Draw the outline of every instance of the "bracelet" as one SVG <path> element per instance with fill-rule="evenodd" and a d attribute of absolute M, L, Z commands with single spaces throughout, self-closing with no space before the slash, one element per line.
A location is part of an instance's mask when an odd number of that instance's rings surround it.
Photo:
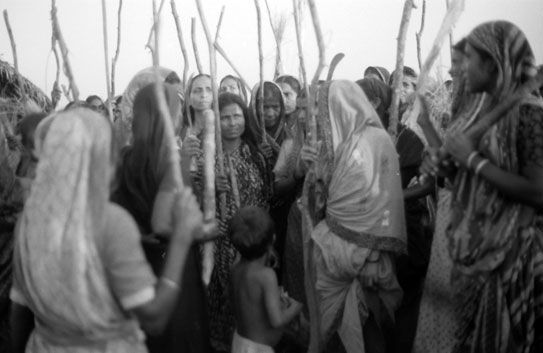
<path fill-rule="evenodd" d="M 479 152 L 475 150 L 471 152 L 467 160 L 467 165 L 468 169 L 472 169 L 471 164 L 475 158 L 479 153 Z"/>
<path fill-rule="evenodd" d="M 475 169 L 475 175 L 479 175 L 482 169 L 485 165 L 489 163 L 489 160 L 487 159 L 482 159 L 477 165 Z"/>
<path fill-rule="evenodd" d="M 162 276 L 159 280 L 161 282 L 167 287 L 177 291 L 178 290 L 180 289 L 179 284 L 176 282 L 166 277 Z"/>

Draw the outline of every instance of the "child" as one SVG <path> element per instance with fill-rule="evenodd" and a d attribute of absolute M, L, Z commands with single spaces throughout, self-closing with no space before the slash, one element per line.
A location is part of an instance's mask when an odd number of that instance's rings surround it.
<path fill-rule="evenodd" d="M 232 233 L 232 242 L 241 255 L 240 261 L 233 266 L 231 272 L 235 319 L 237 326 L 232 345 L 232 353 L 274 353 L 273 347 L 280 341 L 284 327 L 300 313 L 302 305 L 298 302 L 281 293 L 274 270 L 266 265 L 272 251 L 275 234 L 273 222 L 268 214 L 260 208 L 254 207 L 243 207 L 231 221 Z"/>

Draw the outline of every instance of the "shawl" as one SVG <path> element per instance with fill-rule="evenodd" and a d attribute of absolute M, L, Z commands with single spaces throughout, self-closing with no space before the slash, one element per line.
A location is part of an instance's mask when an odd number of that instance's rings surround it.
<path fill-rule="evenodd" d="M 286 123 L 286 119 L 283 94 L 280 88 L 276 83 L 269 81 L 264 81 L 264 100 L 268 97 L 273 97 L 278 99 L 281 107 L 280 116 L 276 125 L 270 128 L 266 128 L 266 133 L 267 143 L 273 148 L 275 159 L 276 159 L 283 141 L 287 135 L 285 127 Z M 258 109 L 258 102 L 260 91 L 259 93 L 260 84 L 256 84 L 252 90 L 250 106 L 249 128 L 253 130 L 253 134 L 261 139 L 263 127 L 260 126 L 260 119 Z"/>
<path fill-rule="evenodd" d="M 334 81 L 328 85 L 324 85 L 320 92 L 319 101 L 327 100 L 328 108 L 320 106 L 318 121 L 324 127 L 323 132 L 326 141 L 321 147 L 320 153 L 322 162 L 317 167 L 317 180 L 322 180 L 322 185 L 326 185 L 326 220 L 331 230 L 340 237 L 359 246 L 375 250 L 398 252 L 405 252 L 405 228 L 403 198 L 398 158 L 394 144 L 384 129 L 377 114 L 361 89 L 355 83 L 348 81 Z M 323 168 L 330 171 L 323 173 Z"/>
<path fill-rule="evenodd" d="M 77 108 L 68 112 L 59 113 L 46 124 L 40 124 L 36 133 L 40 156 L 36 177 L 19 223 L 14 252 L 15 276 L 20 282 L 18 288 L 36 317 L 36 329 L 37 335 L 62 346 L 81 345 L 133 336 L 138 330 L 135 322 L 126 318 L 109 288 L 106 274 L 96 243 L 96 237 L 103 231 L 104 207 L 108 198 L 108 181 L 110 177 L 111 130 L 106 118 L 87 109 Z M 43 127 L 48 129 L 47 135 L 42 133 Z"/>

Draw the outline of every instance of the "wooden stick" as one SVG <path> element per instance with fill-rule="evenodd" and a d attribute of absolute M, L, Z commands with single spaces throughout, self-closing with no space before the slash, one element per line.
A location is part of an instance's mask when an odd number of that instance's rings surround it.
<path fill-rule="evenodd" d="M 293 4 L 294 17 L 295 23 L 296 38 L 297 42 L 299 63 L 303 83 L 302 81 L 306 96 L 306 101 L 309 97 L 309 87 L 308 83 L 306 70 L 301 37 L 301 23 L 300 14 L 298 10 L 298 4 L 299 0 L 292 0 Z M 310 112 L 306 103 L 306 117 L 309 117 Z"/>
<path fill-rule="evenodd" d="M 198 71 L 200 74 L 204 72 L 202 68 L 202 66 L 199 54 L 199 50 L 197 45 L 196 32 L 196 20 L 193 16 L 191 19 L 191 34 L 193 50 L 197 66 Z"/>
<path fill-rule="evenodd" d="M 319 59 L 318 66 L 312 80 L 311 85 L 310 100 L 308 101 L 311 105 L 310 115 L 308 121 L 308 130 L 310 133 L 310 142 L 311 146 L 316 147 L 317 141 L 317 131 L 316 118 L 315 101 L 318 90 L 318 82 L 321 74 L 326 64 L 325 59 L 325 47 L 317 10 L 314 0 L 308 0 L 309 7 L 316 36 L 319 52 Z"/>
<path fill-rule="evenodd" d="M 326 81 L 331 81 L 336 68 L 339 63 L 345 56 L 345 54 L 343 53 L 339 53 L 335 55 L 332 60 L 329 67 L 326 79 Z"/>
<path fill-rule="evenodd" d="M 114 120 L 112 107 L 112 103 L 113 95 L 111 89 L 110 75 L 109 66 L 109 58 L 108 43 L 107 20 L 107 12 L 106 7 L 105 0 L 101 0 L 102 12 L 103 32 L 104 50 L 104 54 L 106 77 L 106 86 L 108 99 L 107 100 L 107 109 L 109 118 L 113 121 Z"/>
<path fill-rule="evenodd" d="M 221 10 L 218 22 L 216 29 L 216 32 L 214 42 L 218 42 L 216 41 L 218 40 L 221 27 L 224 14 L 225 10 L 225 6 L 223 5 Z"/>
<path fill-rule="evenodd" d="M 242 83 L 249 91 L 252 89 L 247 82 L 243 77 L 240 72 L 227 55 L 223 48 L 220 45 L 217 41 L 216 41 L 214 45 L 216 50 L 223 58 L 229 65 L 231 67 L 242 82 Z"/>
<path fill-rule="evenodd" d="M 222 139 L 220 121 L 220 117 L 218 99 L 218 85 L 217 80 L 216 57 L 214 42 L 209 29 L 201 3 L 201 0 L 195 0 L 197 5 L 198 11 L 205 34 L 208 44 L 211 82 L 213 94 L 213 110 L 215 117 L 215 137 L 217 160 L 219 172 L 220 175 L 225 175 L 224 157 L 222 147 Z M 221 193 L 220 206 L 221 216 L 226 215 L 226 195 Z"/>
<path fill-rule="evenodd" d="M 422 67 L 421 48 L 421 41 L 422 33 L 424 29 L 425 22 L 426 6 L 426 0 L 423 0 L 422 7 L 421 22 L 419 31 L 416 34 L 417 55 L 419 69 L 420 71 Z"/>
<path fill-rule="evenodd" d="M 61 85 L 62 91 L 67 100 L 70 101 L 74 100 L 73 97 L 70 97 L 70 89 L 66 87 L 67 86 L 63 84 Z"/>
<path fill-rule="evenodd" d="M 111 94 L 113 98 L 115 95 L 115 80 L 116 66 L 119 56 L 120 52 L 121 36 L 121 15 L 123 0 L 119 0 L 119 3 L 117 15 L 117 34 L 116 49 L 115 54 L 112 60 L 111 69 Z"/>
<path fill-rule="evenodd" d="M 452 30 L 449 34 L 450 53 L 451 61 L 451 65 L 452 63 L 452 56 L 454 49 L 453 51 L 454 41 L 453 37 L 453 33 Z M 445 0 L 447 12 L 449 10 L 450 4 L 450 0 Z"/>
<path fill-rule="evenodd" d="M 267 134 L 265 125 L 264 114 L 264 64 L 263 51 L 262 36 L 261 13 L 260 5 L 258 0 L 254 0 L 256 10 L 257 18 L 258 45 L 259 55 L 259 59 L 260 77 L 258 99 L 259 103 L 257 109 L 259 115 L 261 128 L 261 134 L 262 144 L 267 144 Z"/>
<path fill-rule="evenodd" d="M 69 52 L 60 28 L 59 22 L 57 16 L 56 0 L 52 0 L 52 4 L 51 15 L 52 20 L 53 36 L 58 43 L 60 48 L 63 60 L 63 64 L 64 72 L 67 77 L 69 81 L 69 86 L 72 93 L 73 99 L 75 101 L 79 100 L 79 91 L 77 86 L 75 80 L 68 56 Z"/>
<path fill-rule="evenodd" d="M 216 216 L 215 169 L 216 144 L 215 137 L 216 133 L 215 129 L 216 125 L 215 120 L 215 115 L 211 109 L 204 112 L 204 137 L 203 141 L 204 159 L 204 186 L 203 207 L 204 211 L 203 216 L 206 221 L 211 221 L 215 220 Z M 214 249 L 215 245 L 212 241 L 203 244 L 202 273 L 202 279 L 205 285 L 209 285 L 214 265 Z"/>
<path fill-rule="evenodd" d="M 282 60 L 280 59 L 282 58 L 281 53 L 281 40 L 279 30 L 281 29 L 276 27 L 273 23 L 273 21 L 271 11 L 267 0 L 265 0 L 265 4 L 267 9 L 268 16 L 270 24 L 274 37 L 276 45 L 276 58 L 274 74 L 274 80 L 280 76 L 282 72 L 281 65 Z"/>
<path fill-rule="evenodd" d="M 52 43 L 52 50 L 55 58 L 56 70 L 55 80 L 53 86 L 53 88 L 51 94 L 52 104 L 52 108 L 55 109 L 61 97 L 62 92 L 59 85 L 60 75 L 60 60 L 58 52 L 56 45 L 56 42 L 53 38 Z"/>
<path fill-rule="evenodd" d="M 17 76 L 17 82 L 21 93 L 21 97 L 25 97 L 26 95 L 24 87 L 24 83 L 21 75 L 18 68 L 18 59 L 16 45 L 12 29 L 10 23 L 7 10 L 4 10 L 3 13 L 5 23 L 10 41 L 12 52 L 15 72 Z"/>
<path fill-rule="evenodd" d="M 12 51 L 14 67 L 17 74 L 18 76 L 19 72 L 18 67 L 18 62 L 16 45 L 12 29 L 10 23 L 7 10 L 3 10 L 3 15 L 8 34 L 10 41 Z"/>
<path fill-rule="evenodd" d="M 183 87 L 186 87 L 187 82 L 188 78 L 189 66 L 190 68 L 188 54 L 184 40 L 182 34 L 182 29 L 179 18 L 178 12 L 176 8 L 175 0 L 171 0 L 171 7 L 172 13 L 174 20 L 176 26 L 178 39 L 181 49 L 183 57 L 184 62 L 183 75 Z"/>
<path fill-rule="evenodd" d="M 397 56 L 395 73 L 393 79 L 393 88 L 392 103 L 389 109 L 390 118 L 389 123 L 388 131 L 394 141 L 396 140 L 397 128 L 399 117 L 399 111 L 401 88 L 403 77 L 404 58 L 406 35 L 412 11 L 414 4 L 413 0 L 405 0 L 397 41 Z"/>
<path fill-rule="evenodd" d="M 155 23 L 153 23 L 149 32 L 148 39 L 145 46 L 147 48 L 152 52 L 156 49 L 152 47 L 154 46 L 152 44 L 154 41 L 155 43 L 157 42 L 153 40 L 153 35 L 155 31 Z M 164 4 L 165 0 L 161 0 L 157 14 L 158 12 L 159 16 L 161 12 Z M 156 11 L 156 7 L 155 6 L 153 11 Z"/>

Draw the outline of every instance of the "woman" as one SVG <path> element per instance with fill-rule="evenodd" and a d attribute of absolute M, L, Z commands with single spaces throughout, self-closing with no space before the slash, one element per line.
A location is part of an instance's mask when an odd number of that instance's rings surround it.
<path fill-rule="evenodd" d="M 430 216 L 425 198 L 434 192 L 434 183 L 419 184 L 413 180 L 417 177 L 422 158 L 424 147 L 423 143 L 414 132 L 403 124 L 399 124 L 396 142 L 396 149 L 398 153 L 406 219 L 408 254 L 403 254 L 398 257 L 397 264 L 397 278 L 404 292 L 401 304 L 397 311 L 393 334 L 395 339 L 393 352 L 400 352 L 411 351 L 416 332 L 419 308 L 426 272 L 428 267 L 433 231 L 433 221 Z M 376 79 L 363 79 L 357 82 L 361 87 L 378 114 L 385 128 L 388 129 L 389 118 L 388 110 L 392 100 L 392 89 L 387 85 Z"/>
<path fill-rule="evenodd" d="M 256 139 L 250 130 L 246 128 L 247 115 L 242 97 L 229 93 L 224 93 L 219 96 L 219 105 L 221 124 L 221 132 L 225 165 L 228 175 L 236 180 L 237 189 L 233 189 L 227 179 L 223 177 L 217 177 L 217 192 L 226 194 L 226 214 L 218 214 L 220 235 L 215 241 L 215 264 L 208 289 L 209 299 L 211 342 L 213 348 L 219 352 L 229 352 L 234 330 L 234 320 L 232 303 L 229 297 L 230 285 L 230 268 L 238 255 L 229 237 L 230 230 L 229 223 L 239 207 L 252 206 L 257 206 L 267 210 L 269 206 L 270 191 L 269 186 L 270 179 L 265 159 L 256 145 Z M 198 156 L 198 171 L 194 176 L 194 182 L 196 190 L 203 194 L 203 156 L 201 152 Z M 220 210 L 220 199 L 217 199 L 217 209 Z M 239 196 L 239 205 L 236 203 Z"/>
<path fill-rule="evenodd" d="M 298 80 L 292 76 L 288 75 L 284 75 L 279 77 L 274 82 L 279 85 L 284 97 L 285 107 L 285 115 L 287 131 L 289 132 L 290 137 L 296 136 L 298 113 L 297 100 L 301 93 L 301 86 Z"/>
<path fill-rule="evenodd" d="M 438 198 L 434 236 L 431 248 L 431 255 L 420 306 L 419 319 L 414 346 L 414 352 L 420 353 L 431 352 L 450 352 L 454 345 L 454 335 L 457 325 L 457 321 L 454 312 L 452 289 L 450 281 L 452 265 L 451 258 L 448 251 L 448 243 L 446 231 L 450 221 L 450 206 L 451 194 L 449 185 L 443 185 L 442 179 L 438 183 Z M 465 38 L 453 46 L 451 70 L 449 72 L 453 80 L 453 96 L 450 110 L 451 118 L 447 129 L 451 132 L 457 124 L 464 124 L 467 117 L 474 114 L 474 110 L 479 109 L 485 98 L 481 95 L 470 95 L 465 93 L 465 79 L 463 78 L 462 65 L 464 58 Z M 435 128 L 429 115 L 429 103 L 422 99 L 423 113 L 419 115 L 418 122 L 432 146 L 441 146 L 442 138 Z"/>
<path fill-rule="evenodd" d="M 318 119 L 322 146 L 319 153 L 314 147 L 304 146 L 301 157 L 305 165 L 313 163 L 314 176 L 305 176 L 312 179 L 316 194 L 311 199 L 309 213 L 315 225 L 308 237 L 314 242 L 312 257 L 315 275 L 305 273 L 314 284 L 320 324 L 318 341 L 321 348 L 325 348 L 329 338 L 337 332 L 347 353 L 384 350 L 385 342 L 382 331 L 393 322 L 394 311 L 400 303 L 402 291 L 396 279 L 394 267 L 394 256 L 406 251 L 403 203 L 397 153 L 391 140 L 374 110 L 362 91 L 355 83 L 347 81 L 333 81 L 322 86 L 319 93 L 319 115 Z"/>
<path fill-rule="evenodd" d="M 231 75 L 227 75 L 220 80 L 219 89 L 219 93 L 227 93 L 225 92 L 232 93 L 238 95 L 242 98 L 244 102 L 248 102 L 247 91 L 241 79 L 235 76 Z"/>
<path fill-rule="evenodd" d="M 252 131 L 252 134 L 258 138 L 259 144 L 269 163 L 272 167 L 276 163 L 282 143 L 287 138 L 285 102 L 282 92 L 279 86 L 275 82 L 264 81 L 263 108 L 263 118 L 265 126 L 261 126 L 261 119 L 259 110 L 260 102 L 260 84 L 255 85 L 252 92 L 250 106 L 251 114 L 248 126 Z"/>
<path fill-rule="evenodd" d="M 111 126 L 104 117 L 87 109 L 76 108 L 70 111 L 58 113 L 52 119 L 46 135 L 39 132 L 48 127 L 41 123 L 36 136 L 46 136 L 36 142 L 41 153 L 36 178 L 18 225 L 14 250 L 14 283 L 11 291 L 14 352 L 147 352 L 140 326 L 147 332 L 156 333 L 162 330 L 176 302 L 186 254 L 194 236 L 198 234 L 202 225 L 202 215 L 189 188 L 181 192 L 173 208 L 174 229 L 164 267 L 158 280 L 152 273 L 140 247 L 140 234 L 131 216 L 121 208 L 109 202 L 109 185 L 114 166 Z"/>
<path fill-rule="evenodd" d="M 167 251 L 169 234 L 164 226 L 157 224 L 159 217 L 156 213 L 161 211 L 160 204 L 168 194 L 173 194 L 175 187 L 170 179 L 171 171 L 168 164 L 165 125 L 159 111 L 155 90 L 155 84 L 150 84 L 141 89 L 134 98 L 132 135 L 134 143 L 124 149 L 121 163 L 118 173 L 118 185 L 112 196 L 112 200 L 127 210 L 135 219 L 143 235 L 142 244 L 147 260 L 151 265 L 155 274 L 160 274 L 165 263 L 164 255 Z M 179 301 L 164 332 L 158 336 L 150 336 L 146 343 L 150 352 L 205 352 L 209 350 L 208 341 L 208 325 L 206 313 L 205 292 L 200 277 L 200 256 L 197 245 L 193 245 L 188 254 Z M 181 106 L 175 86 L 163 84 L 165 95 L 175 130 L 179 130 L 181 113 Z"/>
<path fill-rule="evenodd" d="M 455 301 L 455 312 L 459 319 L 453 352 L 479 351 L 508 352 L 538 352 L 543 350 L 543 251 L 541 221 L 543 182 L 542 133 L 543 105 L 540 99 L 527 93 L 520 102 L 510 108 L 499 121 L 475 138 L 468 137 L 467 131 L 500 103 L 519 91 L 520 87 L 536 73 L 533 52 L 523 32 L 511 23 L 503 21 L 480 24 L 467 37 L 464 68 L 467 91 L 471 93 L 488 93 L 488 103 L 479 113 L 469 118 L 446 138 L 444 146 L 454 162 L 447 165 L 459 165 L 455 172 L 445 167 L 443 158 L 432 151 L 421 169 L 424 173 L 447 174 L 453 181 L 450 224 L 447 232 L 453 265 L 451 278 Z"/>
<path fill-rule="evenodd" d="M 383 67 L 377 66 L 368 66 L 364 72 L 364 78 L 373 78 L 377 79 L 386 84 L 388 84 L 390 79 L 390 74 L 388 70 Z"/>

